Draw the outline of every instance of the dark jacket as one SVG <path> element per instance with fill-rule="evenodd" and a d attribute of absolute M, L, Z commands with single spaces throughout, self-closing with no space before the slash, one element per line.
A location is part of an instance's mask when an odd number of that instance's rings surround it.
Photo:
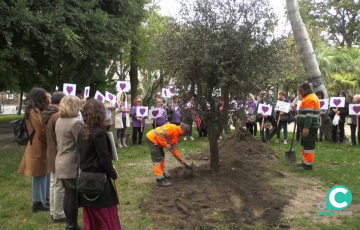
<path fill-rule="evenodd" d="M 79 138 L 80 168 L 82 172 L 106 173 L 107 178 L 104 191 L 99 198 L 94 201 L 89 201 L 85 199 L 81 194 L 79 197 L 79 207 L 94 208 L 105 208 L 114 206 L 118 204 L 117 196 L 115 190 L 112 179 L 116 179 L 117 175 L 116 171 L 113 166 L 111 159 L 111 145 L 110 141 L 107 136 L 106 132 L 101 127 L 97 126 L 92 130 L 89 140 L 84 140 L 82 133 L 80 131 Z"/>
<path fill-rule="evenodd" d="M 42 118 L 44 123 L 46 127 L 47 141 L 47 154 L 48 170 L 49 170 L 55 174 L 55 161 L 57 154 L 57 143 L 55 131 L 55 126 L 56 122 L 60 116 L 59 110 L 57 107 L 53 106 L 49 106 L 42 114 Z"/>
<path fill-rule="evenodd" d="M 345 100 L 345 107 L 341 108 L 338 108 L 338 111 L 340 111 L 340 121 L 343 123 L 345 123 L 346 119 L 346 116 L 348 116 L 349 104 L 349 102 Z M 336 113 L 332 110 L 337 108 L 333 107 L 330 107 L 329 112 L 329 116 L 332 120 L 334 118 L 335 114 Z M 339 92 L 338 96 L 339 96 L 341 92 L 342 93 L 346 99 L 346 92 L 343 90 Z"/>

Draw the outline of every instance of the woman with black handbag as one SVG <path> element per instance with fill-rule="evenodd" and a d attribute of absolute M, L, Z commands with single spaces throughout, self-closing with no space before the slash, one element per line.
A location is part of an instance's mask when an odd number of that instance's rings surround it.
<path fill-rule="evenodd" d="M 119 176 L 112 163 L 111 154 L 111 143 L 106 133 L 105 114 L 105 106 L 99 101 L 92 99 L 87 102 L 84 111 L 84 125 L 79 135 L 80 170 L 80 174 L 78 178 L 79 207 L 83 207 L 83 221 L 86 230 L 117 230 L 121 229 L 118 213 L 117 206 L 119 204 L 117 192 L 111 179 L 116 180 Z"/>

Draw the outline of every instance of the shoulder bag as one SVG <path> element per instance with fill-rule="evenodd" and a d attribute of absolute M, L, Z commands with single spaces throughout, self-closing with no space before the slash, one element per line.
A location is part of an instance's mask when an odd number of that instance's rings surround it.
<path fill-rule="evenodd" d="M 86 200 L 90 201 L 94 201 L 100 197 L 104 190 L 106 181 L 106 175 L 107 174 L 103 173 L 81 172 L 79 164 L 78 165 L 77 187 L 77 190 L 78 193 L 83 195 Z M 90 198 L 87 196 L 91 195 L 89 196 L 95 196 L 94 198 Z M 77 140 L 80 140 L 79 136 Z M 78 151 L 79 153 L 79 149 L 78 147 Z M 75 156 L 75 160 L 76 162 L 76 158 Z"/>

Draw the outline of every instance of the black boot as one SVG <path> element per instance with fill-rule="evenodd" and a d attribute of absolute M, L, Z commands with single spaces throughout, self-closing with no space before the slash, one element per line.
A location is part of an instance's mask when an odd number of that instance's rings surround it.
<path fill-rule="evenodd" d="M 41 202 L 33 202 L 32 210 L 34 213 L 40 211 L 49 211 L 50 209 L 48 205 L 41 204 L 43 203 Z"/>
<path fill-rule="evenodd" d="M 297 170 L 302 171 L 312 170 L 312 165 L 310 165 L 302 164 L 301 166 L 297 168 Z"/>
<path fill-rule="evenodd" d="M 171 187 L 172 185 L 172 184 L 168 182 L 164 179 L 156 179 L 157 183 L 157 186 L 164 187 Z"/>
<path fill-rule="evenodd" d="M 67 221 L 66 230 L 84 230 L 84 227 L 78 225 L 78 223 L 77 219 L 73 220 L 69 220 Z"/>

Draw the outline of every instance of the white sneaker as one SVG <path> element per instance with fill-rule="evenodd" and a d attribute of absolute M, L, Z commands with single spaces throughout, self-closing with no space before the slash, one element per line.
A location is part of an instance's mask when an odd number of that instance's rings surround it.
<path fill-rule="evenodd" d="M 190 138 L 191 140 L 195 140 L 194 139 L 191 135 Z"/>
<path fill-rule="evenodd" d="M 276 143 L 279 143 L 280 141 L 280 139 L 278 139 L 277 138 Z"/>
<path fill-rule="evenodd" d="M 283 144 L 287 144 L 287 140 L 284 140 Z"/>
<path fill-rule="evenodd" d="M 184 141 L 188 140 L 187 139 L 187 137 L 184 137 Z"/>

